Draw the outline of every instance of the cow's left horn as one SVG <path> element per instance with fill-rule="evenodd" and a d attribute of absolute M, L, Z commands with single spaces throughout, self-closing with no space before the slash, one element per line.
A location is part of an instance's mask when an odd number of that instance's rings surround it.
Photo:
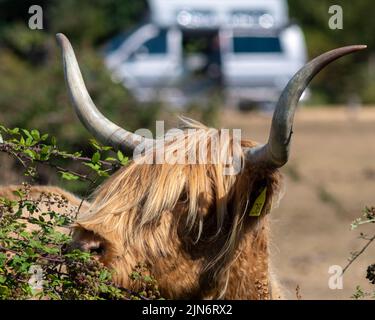
<path fill-rule="evenodd" d="M 82 77 L 78 63 L 75 56 L 74 51 L 69 41 L 65 35 L 58 33 L 56 36 L 58 44 L 61 48 L 65 75 L 65 79 L 72 103 L 79 118 L 84 125 L 94 137 L 106 145 L 110 145 L 117 149 L 121 150 L 128 154 L 132 152 L 137 145 L 146 140 L 142 136 L 135 134 L 124 129 L 115 124 L 104 116 L 97 108 L 93 102 L 87 90 Z"/>
<path fill-rule="evenodd" d="M 292 134 L 293 120 L 298 102 L 302 94 L 309 83 L 317 73 L 330 63 L 339 58 L 348 54 L 367 48 L 367 46 L 361 45 L 356 45 L 339 48 L 325 53 L 311 61 L 299 70 L 290 81 L 282 93 L 277 104 L 273 115 L 272 124 L 269 137 L 268 142 L 264 145 L 246 150 L 246 158 L 250 163 L 266 167 L 279 168 L 286 164 L 288 160 Z"/>

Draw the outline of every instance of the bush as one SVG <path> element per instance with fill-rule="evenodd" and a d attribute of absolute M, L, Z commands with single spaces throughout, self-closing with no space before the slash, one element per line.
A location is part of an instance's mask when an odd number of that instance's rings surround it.
<path fill-rule="evenodd" d="M 50 193 L 41 193 L 37 199 L 30 197 L 30 185 L 24 184 L 21 189 L 15 190 L 12 199 L 0 197 L 0 299 L 161 299 L 157 284 L 144 265 L 137 265 L 129 277 L 141 291 L 137 292 L 116 286 L 112 280 L 112 272 L 89 253 L 76 250 L 71 251 L 67 250 L 72 239 L 68 228 L 79 212 L 81 205 L 73 209 L 62 195 Z M 4 152 L 12 156 L 23 165 L 25 175 L 32 179 L 37 179 L 39 165 L 47 165 L 58 171 L 62 179 L 73 181 L 81 180 L 87 183 L 89 188 L 95 186 L 99 180 L 127 163 L 128 159 L 120 152 L 114 154 L 110 147 L 102 146 L 92 139 L 90 143 L 95 152 L 89 157 L 84 157 L 81 152 L 70 153 L 59 149 L 55 138 L 40 133 L 36 130 L 30 130 L 16 128 L 12 130 L 0 125 L 0 152 Z M 74 171 L 67 168 L 71 162 L 78 162 L 81 171 Z"/>
<path fill-rule="evenodd" d="M 356 229 L 362 225 L 371 223 L 375 223 L 375 207 L 367 207 L 363 210 L 362 217 L 358 218 L 352 222 L 351 226 L 352 230 Z M 361 256 L 375 240 L 375 235 L 369 236 L 361 232 L 360 235 L 360 239 L 365 240 L 365 245 L 358 251 L 352 252 L 347 266 L 343 270 L 343 274 L 351 265 L 351 264 Z M 368 297 L 375 299 L 375 288 L 370 291 L 372 292 L 367 292 L 363 290 L 360 286 L 357 286 L 355 292 L 352 296 L 353 299 L 362 299 Z M 375 264 L 367 266 L 366 275 L 366 279 L 369 279 L 370 284 L 375 285 Z"/>

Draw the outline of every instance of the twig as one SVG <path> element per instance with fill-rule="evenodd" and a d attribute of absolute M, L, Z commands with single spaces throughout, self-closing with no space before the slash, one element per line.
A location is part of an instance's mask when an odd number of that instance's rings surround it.
<path fill-rule="evenodd" d="M 24 168 L 28 168 L 24 161 L 24 159 L 38 163 L 47 165 L 58 170 L 63 172 L 70 173 L 76 176 L 80 179 L 84 181 L 88 181 L 92 182 L 92 179 L 88 178 L 88 175 L 81 174 L 77 172 L 67 169 L 61 167 L 52 163 L 49 161 L 42 161 L 37 159 L 33 159 L 25 154 L 21 154 L 16 152 L 11 148 L 12 144 L 8 143 L 4 143 L 0 144 L 0 152 L 4 152 L 9 154 L 13 156 L 22 164 Z"/>
<path fill-rule="evenodd" d="M 91 158 L 88 157 L 76 156 L 72 154 L 63 153 L 58 150 L 55 149 L 51 151 L 51 155 L 78 161 L 86 162 L 90 162 Z M 7 141 L 0 143 L 0 151 L 3 152 L 10 153 L 10 150 L 14 150 L 13 151 L 20 147 L 15 144 Z M 117 165 L 118 164 L 114 163 L 108 161 L 102 160 L 98 160 L 99 163 L 106 166 L 113 167 Z M 38 154 L 41 150 L 40 146 L 30 146 L 28 147 L 24 147 L 25 149 L 34 151 Z M 32 158 L 26 157 L 30 159 Z"/>
<path fill-rule="evenodd" d="M 89 179 L 89 175 L 87 175 L 81 174 L 71 170 L 67 169 L 64 168 L 57 165 L 55 165 L 49 162 L 48 163 L 41 161 L 35 161 L 41 163 L 46 164 L 51 167 L 56 169 L 56 170 L 68 173 L 70 173 L 80 178 L 81 180 L 86 181 L 86 180 L 90 182 L 91 183 L 93 183 L 93 181 L 90 177 Z"/>
<path fill-rule="evenodd" d="M 9 151 L 10 154 L 17 158 L 24 168 L 27 169 L 27 165 L 25 163 L 21 158 L 21 157 L 14 152 L 13 151 Z"/>
<path fill-rule="evenodd" d="M 349 262 L 345 267 L 342 272 L 342 276 L 345 272 L 355 260 L 357 260 L 360 255 L 362 255 L 372 242 L 375 241 L 375 235 L 371 237 L 361 250 L 354 255 L 353 256 L 349 261 Z"/>
<path fill-rule="evenodd" d="M 60 263 L 64 263 L 65 261 L 64 259 L 54 258 L 46 256 L 40 256 L 40 258 L 50 261 Z M 19 254 L 21 253 L 17 251 L 9 248 L 4 247 L 0 245 L 0 251 L 5 251 L 10 252 L 15 254 Z"/>

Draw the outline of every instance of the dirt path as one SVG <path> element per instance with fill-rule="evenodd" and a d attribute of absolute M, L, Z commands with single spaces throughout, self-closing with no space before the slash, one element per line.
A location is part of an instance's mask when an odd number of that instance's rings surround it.
<path fill-rule="evenodd" d="M 375 234 L 375 225 L 355 231 L 350 231 L 350 223 L 361 214 L 361 210 L 366 206 L 375 205 L 375 108 L 367 108 L 356 112 L 341 108 L 335 109 L 316 108 L 299 110 L 296 116 L 290 163 L 281 170 L 285 174 L 286 193 L 278 208 L 272 212 L 272 253 L 276 271 L 290 299 L 296 299 L 295 288 L 300 285 L 302 299 L 348 299 L 355 291 L 356 284 L 366 289 L 372 288 L 365 279 L 367 265 L 375 262 L 375 242 L 368 250 L 366 254 L 356 261 L 344 276 L 344 290 L 331 290 L 328 286 L 328 268 L 333 265 L 345 266 L 351 251 L 359 250 L 365 241 L 357 239 L 361 231 Z M 267 115 L 227 111 L 222 114 L 222 126 L 228 128 L 243 128 L 243 136 L 262 142 L 266 141 L 271 120 Z"/>

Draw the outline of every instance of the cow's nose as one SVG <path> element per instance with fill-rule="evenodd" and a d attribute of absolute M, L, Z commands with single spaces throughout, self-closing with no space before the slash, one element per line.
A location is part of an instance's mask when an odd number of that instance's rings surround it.
<path fill-rule="evenodd" d="M 88 252 L 92 254 L 93 255 L 102 255 L 104 251 L 104 248 L 102 244 L 98 241 L 85 242 L 79 241 L 73 241 L 68 247 L 66 251 L 71 252 L 75 250 L 79 250 L 84 252 Z"/>
<path fill-rule="evenodd" d="M 88 248 L 85 244 L 81 242 L 73 241 L 67 247 L 67 252 L 69 252 L 69 253 L 75 250 L 77 250 L 85 252 L 89 252 Z"/>

